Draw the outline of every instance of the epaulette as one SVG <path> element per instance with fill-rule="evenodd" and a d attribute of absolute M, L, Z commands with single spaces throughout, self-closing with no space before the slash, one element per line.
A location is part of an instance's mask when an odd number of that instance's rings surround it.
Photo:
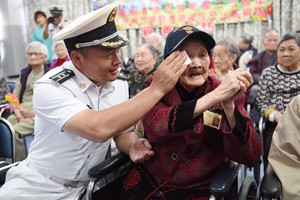
<path fill-rule="evenodd" d="M 73 71 L 69 69 L 63 69 L 63 70 L 54 75 L 48 78 L 55 81 L 61 84 L 62 83 L 64 82 L 75 75 Z"/>
<path fill-rule="evenodd" d="M 122 73 L 118 73 L 118 75 L 117 79 L 126 80 L 127 80 L 127 77 Z"/>

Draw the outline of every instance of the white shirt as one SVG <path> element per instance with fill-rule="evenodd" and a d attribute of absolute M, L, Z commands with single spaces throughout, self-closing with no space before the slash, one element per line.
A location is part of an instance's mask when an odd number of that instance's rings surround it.
<path fill-rule="evenodd" d="M 32 193 L 36 193 L 42 186 L 36 188 L 36 184 L 40 185 L 41 180 L 35 180 L 32 176 L 32 169 L 28 168 L 24 163 L 29 162 L 42 172 L 48 175 L 52 175 L 69 180 L 79 181 L 86 181 L 90 180 L 88 173 L 89 169 L 104 160 L 111 139 L 104 143 L 98 143 L 92 142 L 71 133 L 61 131 L 64 124 L 72 117 L 78 113 L 90 107 L 94 110 L 102 110 L 123 102 L 129 98 L 127 81 L 117 79 L 112 82 L 105 82 L 101 88 L 97 88 L 92 82 L 74 67 L 71 61 L 67 61 L 60 67 L 55 68 L 51 70 L 35 83 L 34 90 L 33 101 L 34 109 L 36 114 L 35 129 L 35 138 L 31 144 L 30 151 L 27 159 L 15 169 L 8 172 L 8 179 L 15 179 L 19 177 L 18 173 L 22 174 L 21 178 L 26 180 L 26 173 L 28 170 L 28 178 L 30 183 L 26 185 L 26 191 L 21 191 L 24 197 Z M 64 68 L 71 69 L 76 75 L 61 84 L 49 78 L 62 70 Z M 52 192 L 57 193 L 61 192 L 65 195 L 72 191 L 65 187 L 61 187 L 62 191 L 57 191 L 57 183 L 53 183 L 55 186 Z M 16 189 L 20 189 L 18 184 L 11 185 L 9 180 L 4 186 L 13 193 Z M 125 132 L 134 129 L 132 127 L 124 131 Z M 0 190 L 0 199 L 3 191 Z M 36 179 L 41 179 L 39 175 Z M 49 197 L 46 193 L 44 197 Z M 47 190 L 51 189 L 48 185 Z"/>

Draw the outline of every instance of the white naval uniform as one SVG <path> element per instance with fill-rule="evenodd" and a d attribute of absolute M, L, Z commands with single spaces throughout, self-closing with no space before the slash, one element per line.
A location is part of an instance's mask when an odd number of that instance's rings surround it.
<path fill-rule="evenodd" d="M 117 80 L 103 84 L 102 89 L 98 88 L 86 77 L 77 70 L 70 60 L 61 66 L 51 70 L 35 83 L 34 89 L 33 102 L 36 115 L 35 128 L 35 137 L 31 145 L 29 155 L 26 160 L 17 166 L 9 170 L 5 184 L 0 190 L 0 200 L 26 199 L 74 199 L 78 192 L 83 186 L 76 188 L 66 187 L 61 184 L 54 181 L 49 178 L 51 175 L 69 180 L 78 181 L 83 181 L 85 186 L 90 179 L 88 175 L 88 170 L 95 165 L 104 160 L 111 139 L 104 143 L 97 143 L 89 141 L 83 138 L 61 130 L 64 124 L 73 116 L 83 110 L 88 109 L 88 106 L 95 110 L 102 110 L 123 102 L 128 99 L 128 85 L 126 80 Z M 64 68 L 71 69 L 76 75 L 61 84 L 49 78 Z M 132 130 L 132 127 L 123 132 Z"/>

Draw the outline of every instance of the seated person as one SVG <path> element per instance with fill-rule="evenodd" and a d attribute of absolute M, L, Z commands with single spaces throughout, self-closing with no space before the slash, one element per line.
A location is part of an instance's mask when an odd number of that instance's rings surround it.
<path fill-rule="evenodd" d="M 50 67 L 50 69 L 52 69 L 56 67 L 61 66 L 65 61 L 69 61 L 70 59 L 68 55 L 68 52 L 63 41 L 60 41 L 55 43 L 55 53 L 57 57 L 57 59 L 55 59 L 51 62 Z"/>
<path fill-rule="evenodd" d="M 264 168 L 266 168 L 268 161 L 267 159 L 271 142 L 273 133 L 286 107 L 291 100 L 300 93 L 300 66 L 299 62 L 300 58 L 300 37 L 295 33 L 288 33 L 283 36 L 279 42 L 278 47 L 277 56 L 278 60 L 278 64 L 265 68 L 260 76 L 259 85 L 258 91 L 256 99 L 256 103 L 257 107 L 261 114 L 267 119 L 263 133 L 264 153 L 263 157 L 264 161 Z"/>
<path fill-rule="evenodd" d="M 142 164 L 131 163 L 123 183 L 122 199 L 163 199 L 167 200 L 180 199 L 209 199 L 209 186 L 225 162 L 229 159 L 251 166 L 259 159 L 262 149 L 260 137 L 256 132 L 251 119 L 244 107 L 244 93 L 252 82 L 250 73 L 240 69 L 228 73 L 222 82 L 208 74 L 210 60 L 209 55 L 210 51 L 215 45 L 214 39 L 206 33 L 186 24 L 168 34 L 164 51 L 164 57 L 168 58 L 172 52 L 177 51 L 184 53 L 186 51 L 191 60 L 185 71 L 180 77 L 177 85 L 154 106 L 142 119 L 145 137 L 151 142 L 155 156 Z M 146 83 L 152 82 L 150 76 Z"/>
<path fill-rule="evenodd" d="M 214 69 L 209 69 L 209 74 L 222 81 L 226 74 L 238 68 L 238 64 L 237 66 L 235 63 L 236 58 L 240 55 L 239 50 L 237 45 L 235 41 L 230 38 L 226 38 L 217 42 L 216 45 L 213 50 L 212 57 L 214 64 Z"/>
<path fill-rule="evenodd" d="M 277 64 L 277 52 L 279 37 L 279 33 L 274 29 L 266 31 L 266 32 L 264 36 L 263 43 L 265 50 L 253 56 L 251 60 L 247 63 L 247 68 L 249 68 L 253 78 L 255 81 L 258 80 L 263 70 L 264 69 L 270 66 Z"/>
<path fill-rule="evenodd" d="M 162 51 L 163 49 L 164 43 L 164 39 L 162 35 L 158 33 L 152 32 L 154 33 L 149 34 L 146 39 L 146 41 L 147 43 L 152 45 L 155 49 L 157 57 L 157 60 L 156 64 L 157 66 L 162 63 L 164 59 Z"/>
<path fill-rule="evenodd" d="M 300 95 L 298 95 L 289 103 L 284 112 L 274 132 L 269 154 L 268 159 L 275 173 L 281 182 L 282 186 L 282 192 L 283 198 L 287 200 L 294 199 L 299 199 L 300 194 L 299 185 L 300 178 L 298 177 L 300 165 L 300 150 L 299 146 L 300 136 L 299 132 L 300 128 L 300 112 L 299 108 L 300 104 Z"/>
<path fill-rule="evenodd" d="M 45 63 L 47 59 L 48 55 L 48 51 L 47 47 L 43 44 L 36 41 L 29 44 L 27 51 L 28 66 L 21 70 L 21 74 L 17 80 L 16 79 L 16 84 L 13 92 L 15 96 L 19 98 L 21 110 L 15 107 L 12 109 L 12 113 L 7 120 L 12 124 L 16 134 L 16 137 L 19 138 L 33 133 L 34 128 L 35 114 L 33 108 L 32 100 L 33 94 L 33 86 L 36 81 L 40 78 L 49 70 Z M 26 156 L 24 147 L 22 139 L 16 139 L 16 160 L 19 161 L 24 160 Z"/>
<path fill-rule="evenodd" d="M 130 98 L 134 96 L 138 93 L 145 88 L 145 80 L 151 75 L 153 75 L 157 67 L 156 68 L 157 55 L 154 47 L 150 44 L 141 44 L 136 50 L 134 58 L 134 65 L 131 66 L 129 70 L 130 72 L 127 77 L 130 90 Z"/>
<path fill-rule="evenodd" d="M 253 35 L 251 35 L 246 33 L 242 35 L 238 38 L 237 44 L 240 52 L 240 56 L 235 60 L 235 63 L 241 67 L 240 64 L 244 64 L 242 65 L 245 66 L 244 70 L 245 68 L 246 70 L 246 65 L 249 61 L 252 56 L 257 54 L 257 48 L 255 48 L 252 44 L 254 38 Z M 246 51 L 248 55 L 252 55 L 250 56 L 246 56 L 248 57 L 244 58 L 243 62 L 240 62 L 241 57 L 246 53 Z M 251 54 L 248 54 L 249 53 Z"/>

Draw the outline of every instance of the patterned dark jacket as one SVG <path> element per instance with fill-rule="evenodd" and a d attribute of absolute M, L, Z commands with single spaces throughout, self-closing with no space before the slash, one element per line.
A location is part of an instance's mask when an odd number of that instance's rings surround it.
<path fill-rule="evenodd" d="M 4 104 L 8 102 L 5 100 L 5 95 L 9 93 L 10 91 L 10 90 L 6 82 L 6 79 L 3 77 L 1 77 L 0 80 L 0 104 Z"/>
<path fill-rule="evenodd" d="M 258 160 L 262 152 L 262 146 L 260 138 L 256 132 L 251 119 L 244 107 L 244 95 L 235 101 L 236 109 L 235 108 L 236 126 L 233 130 L 230 127 L 220 103 L 209 109 L 213 112 L 222 115 L 220 130 L 204 125 L 203 118 L 203 114 L 193 119 L 193 114 L 197 99 L 212 91 L 220 84 L 219 80 L 209 76 L 205 84 L 200 87 L 192 94 L 188 92 L 179 84 L 147 113 L 142 120 L 146 136 L 152 145 L 155 152 L 155 156 L 143 164 L 136 165 L 129 173 L 124 183 L 124 187 L 127 193 L 134 192 L 134 199 L 145 199 L 143 195 L 150 195 L 158 191 L 162 192 L 167 199 L 189 199 L 190 193 L 194 197 L 200 198 L 208 195 L 208 187 L 214 178 L 216 174 L 222 167 L 225 161 L 229 159 L 251 166 Z M 133 174 L 140 175 L 135 183 L 130 182 Z"/>
<path fill-rule="evenodd" d="M 131 72 L 127 75 L 129 88 L 129 92 L 130 98 L 131 98 L 141 91 L 146 87 L 145 85 L 145 81 L 149 76 L 153 75 L 157 68 L 155 66 L 154 69 L 147 74 L 145 75 L 139 71 L 135 68 L 136 69 L 131 68 L 130 71 Z"/>
<path fill-rule="evenodd" d="M 271 64 L 269 64 L 267 58 L 268 54 L 267 51 L 264 51 L 260 53 L 255 55 L 254 56 L 248 63 L 247 66 L 248 67 L 250 68 L 250 72 L 252 75 L 254 82 L 257 83 L 261 74 L 264 68 L 277 64 L 277 52 L 274 52 L 271 57 L 272 57 Z"/>

